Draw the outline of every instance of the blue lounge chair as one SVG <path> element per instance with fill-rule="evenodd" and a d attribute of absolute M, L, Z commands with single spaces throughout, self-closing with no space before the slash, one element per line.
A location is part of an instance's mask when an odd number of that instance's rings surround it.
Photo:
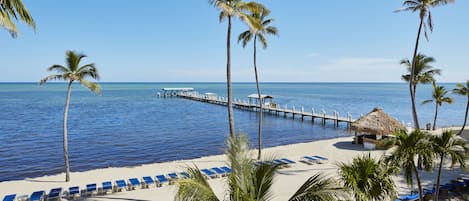
<path fill-rule="evenodd" d="M 171 181 L 172 180 L 178 180 L 179 178 L 177 174 L 173 172 L 174 173 L 169 173 L 168 175 Z"/>
<path fill-rule="evenodd" d="M 301 160 L 301 162 L 308 163 L 306 164 L 318 163 L 318 158 L 313 157 L 309 156 L 304 156 Z"/>
<path fill-rule="evenodd" d="M 37 192 L 33 192 L 30 197 L 29 201 L 42 201 L 44 200 L 45 192 L 46 191 L 35 191 Z"/>
<path fill-rule="evenodd" d="M 112 192 L 113 190 L 112 182 L 110 181 L 105 181 L 107 182 L 102 182 L 102 185 L 101 194 L 107 194 L 108 192 Z"/>
<path fill-rule="evenodd" d="M 129 181 L 130 189 L 135 190 L 138 186 L 139 188 L 141 184 L 140 182 L 137 178 L 130 178 Z"/>
<path fill-rule="evenodd" d="M 6 195 L 3 199 L 3 201 L 14 201 L 16 197 L 16 194 L 9 194 L 11 195 Z"/>
<path fill-rule="evenodd" d="M 215 173 L 207 169 L 202 169 L 201 172 L 205 174 L 207 177 L 214 178 L 218 177 L 219 176 Z"/>
<path fill-rule="evenodd" d="M 223 170 L 228 174 L 230 174 L 232 171 L 232 169 L 226 166 L 221 167 L 222 171 Z"/>
<path fill-rule="evenodd" d="M 287 163 L 291 164 L 295 164 L 296 162 L 286 158 L 281 158 L 283 159 L 279 159 L 286 162 Z"/>
<path fill-rule="evenodd" d="M 60 200 L 62 189 L 63 188 L 58 187 L 60 188 L 57 188 L 51 189 L 48 195 L 48 200 Z"/>
<path fill-rule="evenodd" d="M 317 155 L 312 156 L 315 157 L 321 160 L 326 161 L 328 160 L 328 158 L 321 156 Z"/>
<path fill-rule="evenodd" d="M 169 185 L 169 180 L 163 175 L 158 175 L 157 174 L 156 179 L 158 182 L 158 186 L 162 186 L 164 183 L 168 183 Z"/>
<path fill-rule="evenodd" d="M 87 184 L 86 187 L 86 195 L 92 196 L 92 195 L 97 193 L 97 184 L 93 183 L 95 184 Z"/>
<path fill-rule="evenodd" d="M 223 176 L 221 177 L 227 176 L 227 173 L 223 170 L 217 167 L 214 167 L 210 169 L 212 170 L 217 174 Z"/>
<path fill-rule="evenodd" d="M 145 188 L 149 188 L 151 184 L 152 185 L 156 183 L 155 182 L 152 178 L 153 177 L 147 176 L 146 176 L 142 177 L 142 178 L 145 185 Z"/>
<path fill-rule="evenodd" d="M 80 191 L 78 186 L 73 186 L 75 187 L 69 187 L 68 195 L 69 199 L 74 199 L 80 196 Z"/>
<path fill-rule="evenodd" d="M 116 185 L 116 191 L 122 191 L 122 189 L 127 190 L 127 182 L 126 184 L 125 180 L 117 180 L 115 181 Z"/>
<path fill-rule="evenodd" d="M 182 176 L 183 179 L 187 179 L 191 177 L 190 176 L 187 172 L 180 172 L 182 173 L 178 173 Z"/>
<path fill-rule="evenodd" d="M 281 168 L 285 168 L 290 167 L 290 164 L 284 161 L 279 159 L 276 159 L 272 161 L 274 164 Z"/>

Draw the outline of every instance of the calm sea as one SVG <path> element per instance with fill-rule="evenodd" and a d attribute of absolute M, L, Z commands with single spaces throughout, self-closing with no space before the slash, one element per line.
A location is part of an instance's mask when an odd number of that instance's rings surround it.
<path fill-rule="evenodd" d="M 158 98 L 155 93 L 163 87 L 192 87 L 201 93 L 212 92 L 226 96 L 225 83 L 102 83 L 102 96 L 95 95 L 78 85 L 73 86 L 69 116 L 69 146 L 71 171 L 82 171 L 99 168 L 128 166 L 181 159 L 187 159 L 223 153 L 224 142 L 228 132 L 226 107 L 176 98 Z M 13 180 L 55 174 L 63 172 L 62 126 L 66 88 L 66 84 L 56 83 L 39 86 L 35 83 L 0 83 L 0 168 L 0 181 Z M 331 115 L 334 110 L 344 117 L 348 112 L 355 118 L 370 111 L 377 105 L 393 116 L 407 123 L 411 121 L 407 84 L 401 83 L 262 83 L 263 94 L 273 95 L 275 101 L 283 107 L 305 108 L 305 110 L 325 111 Z M 344 123 L 336 130 L 331 122 L 324 126 L 306 121 L 280 118 L 273 115 L 264 115 L 264 144 L 268 147 L 350 135 Z M 455 103 L 451 105 L 443 105 L 439 114 L 438 126 L 459 125 L 463 122 L 466 99 L 454 95 Z M 257 141 L 257 113 L 235 110 L 235 121 L 236 129 L 249 134 L 253 143 Z M 254 83 L 235 83 L 233 86 L 234 98 L 244 99 L 248 95 L 256 92 Z M 422 124 L 433 121 L 434 105 L 417 106 Z M 417 92 L 420 102 L 431 97 L 431 86 L 421 86 Z M 443 84 L 449 89 L 455 88 L 453 84 Z"/>

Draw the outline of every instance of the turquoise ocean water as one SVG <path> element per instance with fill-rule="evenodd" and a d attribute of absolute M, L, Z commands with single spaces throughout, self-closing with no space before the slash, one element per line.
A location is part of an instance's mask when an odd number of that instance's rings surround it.
<path fill-rule="evenodd" d="M 159 98 L 155 95 L 162 87 L 192 87 L 201 93 L 213 92 L 226 97 L 226 85 L 222 83 L 102 83 L 102 96 L 95 95 L 78 85 L 73 87 L 69 116 L 69 146 L 71 171 L 83 171 L 100 168 L 130 166 L 150 163 L 192 158 L 223 153 L 224 143 L 228 128 L 226 107 L 176 98 Z M 62 126 L 66 84 L 54 83 L 40 86 L 35 83 L 0 83 L 0 168 L 0 181 L 12 180 L 63 173 Z M 263 93 L 273 95 L 275 101 L 282 107 L 304 107 L 307 112 L 314 108 L 316 112 L 324 110 L 329 114 L 336 110 L 343 117 L 349 112 L 354 119 L 370 111 L 377 105 L 400 121 L 411 122 L 410 102 L 406 83 L 261 83 Z M 269 115 L 264 115 L 264 145 L 268 147 L 350 135 L 344 123 L 337 130 L 330 121 L 325 127 L 320 124 Z M 459 125 L 463 122 L 466 98 L 453 95 L 455 103 L 441 107 L 438 122 L 439 126 Z M 257 141 L 257 113 L 235 110 L 235 121 L 236 129 L 249 134 L 253 143 Z M 234 83 L 233 88 L 234 98 L 245 100 L 248 94 L 256 93 L 255 83 Z M 433 121 L 434 105 L 418 105 L 421 124 Z M 418 102 L 431 98 L 431 86 L 421 86 L 417 90 Z M 445 88 L 454 89 L 455 83 L 447 83 Z"/>

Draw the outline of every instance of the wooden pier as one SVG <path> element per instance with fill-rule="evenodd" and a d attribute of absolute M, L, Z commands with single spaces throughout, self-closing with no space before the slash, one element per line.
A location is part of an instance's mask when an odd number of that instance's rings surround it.
<path fill-rule="evenodd" d="M 294 107 L 288 108 L 286 104 L 284 108 L 268 106 L 263 106 L 263 112 L 273 113 L 278 116 L 286 117 L 290 116 L 294 119 L 299 117 L 303 122 L 307 118 L 311 118 L 311 121 L 314 123 L 317 118 L 324 126 L 326 123 L 326 121 L 334 121 L 334 127 L 338 127 L 340 123 L 346 123 L 348 128 L 354 120 L 349 113 L 346 117 L 340 117 L 338 112 L 333 112 L 332 114 L 328 114 L 323 110 L 321 114 L 316 112 L 312 108 L 310 112 L 306 112 L 302 106 L 299 110 Z M 200 95 L 196 93 L 178 93 L 174 95 L 174 96 L 192 100 L 214 104 L 219 105 L 227 105 L 227 98 L 223 97 L 213 96 Z M 247 110 L 252 111 L 259 111 L 259 104 L 248 103 L 247 101 L 239 100 L 234 99 L 233 102 L 233 107 L 235 108 Z"/>

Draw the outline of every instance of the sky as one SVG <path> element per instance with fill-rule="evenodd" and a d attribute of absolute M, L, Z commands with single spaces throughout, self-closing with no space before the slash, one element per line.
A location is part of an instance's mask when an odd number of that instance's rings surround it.
<path fill-rule="evenodd" d="M 218 21 L 219 11 L 205 0 L 164 1 L 158 0 L 121 1 L 101 0 L 61 1 L 57 0 L 23 0 L 36 22 L 37 28 L 36 32 L 19 22 L 20 36 L 14 40 L 5 29 L 0 30 L 0 82 L 36 82 L 51 73 L 46 70 L 50 65 L 65 64 L 65 51 L 72 50 L 87 54 L 82 64 L 95 63 L 104 82 L 226 82 L 226 39 L 227 23 Z M 400 78 L 407 70 L 398 63 L 402 59 L 412 57 L 419 21 L 417 13 L 405 12 L 392 12 L 402 7 L 403 0 L 330 0 L 326 1 L 306 0 L 281 1 L 277 0 L 258 0 L 271 10 L 270 17 L 274 19 L 273 25 L 279 29 L 279 36 L 268 36 L 268 49 L 258 48 L 258 69 L 261 82 L 401 82 Z M 467 21 L 469 17 L 469 0 L 457 0 L 455 4 L 435 8 L 431 10 L 435 29 L 429 36 L 428 43 L 422 36 L 419 51 L 436 59 L 433 66 L 442 69 L 442 75 L 436 78 L 442 82 L 462 82 L 469 79 L 469 27 Z M 252 42 L 244 48 L 237 41 L 237 36 L 248 28 L 236 18 L 232 30 L 232 78 L 234 82 L 254 82 Z"/>

